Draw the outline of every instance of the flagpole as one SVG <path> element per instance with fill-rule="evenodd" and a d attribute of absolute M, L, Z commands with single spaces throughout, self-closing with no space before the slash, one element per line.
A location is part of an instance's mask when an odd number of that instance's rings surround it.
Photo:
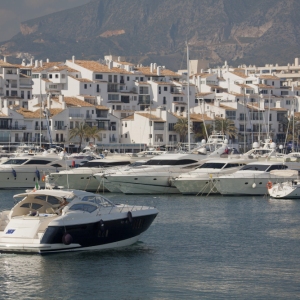
<path fill-rule="evenodd" d="M 187 48 L 187 110 L 188 128 L 188 151 L 190 152 L 191 148 L 190 150 L 190 89 L 189 78 L 190 74 L 189 63 L 189 53 L 188 42 L 186 42 Z"/>

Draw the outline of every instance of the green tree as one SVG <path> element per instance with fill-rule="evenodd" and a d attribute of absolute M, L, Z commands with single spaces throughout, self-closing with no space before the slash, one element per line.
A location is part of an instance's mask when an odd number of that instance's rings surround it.
<path fill-rule="evenodd" d="M 228 135 L 230 139 L 231 138 L 236 137 L 238 132 L 236 126 L 235 128 L 234 122 L 230 119 L 216 119 L 215 122 L 215 130 L 222 133 Z"/>
<path fill-rule="evenodd" d="M 194 135 L 197 140 L 201 140 L 203 139 L 207 140 L 210 135 L 212 134 L 213 128 L 211 124 L 208 124 L 200 123 L 200 125 L 196 127 L 193 128 Z"/>
<path fill-rule="evenodd" d="M 96 139 L 99 140 L 101 139 L 100 133 L 102 130 L 95 126 L 91 127 L 89 125 L 87 129 L 86 136 L 87 138 L 95 140 L 94 141 L 94 145 L 96 141 Z"/>
<path fill-rule="evenodd" d="M 81 149 L 82 141 L 83 139 L 88 137 L 88 133 L 90 126 L 89 126 L 83 122 L 79 124 L 79 126 L 74 128 L 69 131 L 69 141 L 73 139 L 78 137 L 79 139 L 79 147 L 78 151 L 82 150 Z"/>
<path fill-rule="evenodd" d="M 188 133 L 188 119 L 186 118 L 180 118 L 182 119 L 178 119 L 177 123 L 174 126 L 174 130 L 179 134 L 180 138 L 180 142 L 185 142 L 185 139 Z"/>

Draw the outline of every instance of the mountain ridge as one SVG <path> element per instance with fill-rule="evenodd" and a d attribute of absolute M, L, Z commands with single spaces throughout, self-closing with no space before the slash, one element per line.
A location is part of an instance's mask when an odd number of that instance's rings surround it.
<path fill-rule="evenodd" d="M 236 66 L 241 63 L 261 65 L 267 63 L 287 63 L 299 54 L 299 44 L 300 22 L 297 16 L 297 12 L 300 8 L 300 3 L 295 0 L 261 0 L 244 1 L 234 0 L 188 0 L 184 1 L 176 0 L 114 0 L 94 0 L 84 5 L 27 21 L 20 24 L 20 32 L 7 42 L 0 43 L 1 54 L 30 53 L 37 59 L 65 60 L 74 55 L 79 59 L 98 59 L 108 54 L 125 56 L 130 62 L 148 64 L 153 61 L 175 70 L 186 66 L 181 62 L 184 55 L 186 39 L 190 43 L 190 59 L 208 59 L 212 65 L 220 65 L 226 60 Z"/>

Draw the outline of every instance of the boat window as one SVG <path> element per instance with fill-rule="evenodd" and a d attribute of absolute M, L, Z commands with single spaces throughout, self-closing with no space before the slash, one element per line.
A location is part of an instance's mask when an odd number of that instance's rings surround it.
<path fill-rule="evenodd" d="M 34 199 L 39 200 L 46 201 L 46 197 L 48 196 L 45 195 L 38 195 L 34 197 Z"/>
<path fill-rule="evenodd" d="M 90 204 L 89 204 L 78 203 L 73 205 L 68 209 L 71 210 L 76 210 L 85 211 L 91 213 L 97 209 L 97 206 Z"/>
<path fill-rule="evenodd" d="M 36 203 L 32 203 L 32 204 L 31 208 L 37 210 L 43 206 L 43 205 Z"/>
<path fill-rule="evenodd" d="M 239 164 L 228 163 L 224 168 L 224 169 L 229 168 L 234 168 L 239 167 Z"/>
<path fill-rule="evenodd" d="M 60 200 L 53 196 L 48 196 L 47 202 L 51 204 L 52 205 L 60 204 L 62 202 Z"/>
<path fill-rule="evenodd" d="M 247 165 L 241 168 L 240 170 L 259 171 L 265 171 L 271 166 L 267 165 L 264 165 L 254 164 L 252 165 Z"/>
<path fill-rule="evenodd" d="M 86 201 L 97 204 L 102 206 L 107 207 L 113 206 L 113 203 L 109 201 L 110 200 L 104 198 L 100 196 L 86 196 L 80 201 Z"/>
<path fill-rule="evenodd" d="M 61 167 L 63 166 L 59 164 L 55 164 L 51 165 L 51 166 L 56 168 Z"/>
<path fill-rule="evenodd" d="M 163 159 L 165 160 L 150 160 L 144 164 L 147 165 L 182 165 L 196 163 L 198 162 L 195 160 L 190 159 L 174 160 L 167 160 Z"/>
<path fill-rule="evenodd" d="M 119 166 L 126 165 L 130 164 L 130 161 L 120 161 L 110 162 L 100 161 L 102 162 L 89 161 L 84 164 L 83 167 L 96 167 L 101 168 L 101 167 L 105 168 L 106 167 Z"/>
<path fill-rule="evenodd" d="M 9 159 L 9 160 L 3 163 L 4 164 L 11 164 L 20 165 L 27 161 L 27 159 Z"/>
<path fill-rule="evenodd" d="M 52 161 L 46 160 L 30 160 L 26 162 L 26 165 L 37 164 L 41 165 L 45 165 L 51 162 Z"/>
<path fill-rule="evenodd" d="M 273 170 L 283 170 L 289 168 L 285 165 L 274 165 L 270 166 L 270 168 L 266 171 L 269 172 Z"/>
<path fill-rule="evenodd" d="M 25 203 L 23 204 L 19 207 L 28 208 L 30 207 L 30 203 Z"/>
<path fill-rule="evenodd" d="M 209 168 L 216 169 L 222 169 L 224 167 L 225 163 L 216 163 L 210 162 L 212 163 L 207 162 L 209 163 L 205 163 L 198 168 L 201 169 L 205 169 Z"/>

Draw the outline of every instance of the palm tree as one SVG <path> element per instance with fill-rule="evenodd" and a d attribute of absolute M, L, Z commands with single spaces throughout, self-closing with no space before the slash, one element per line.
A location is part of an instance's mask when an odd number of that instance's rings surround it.
<path fill-rule="evenodd" d="M 235 126 L 234 122 L 230 119 L 216 119 L 215 122 L 215 130 L 227 135 L 231 138 L 236 137 L 237 135 L 237 129 Z"/>
<path fill-rule="evenodd" d="M 82 122 L 81 122 L 78 127 L 76 127 L 70 130 L 69 133 L 69 141 L 74 138 L 78 137 L 79 139 L 79 147 L 78 151 L 82 150 L 81 149 L 82 141 L 83 139 L 88 137 L 87 135 L 89 126 L 86 124 Z"/>
<path fill-rule="evenodd" d="M 97 138 L 98 141 L 99 140 L 101 139 L 100 133 L 102 130 L 102 129 L 95 126 L 92 127 L 88 126 L 86 136 L 87 134 L 87 138 L 95 140 L 94 141 L 94 145 Z"/>
<path fill-rule="evenodd" d="M 211 124 L 204 124 L 203 122 L 199 124 L 201 125 L 193 128 L 195 138 L 199 139 L 200 140 L 205 139 L 206 141 L 211 134 L 212 134 L 213 128 Z"/>
<path fill-rule="evenodd" d="M 187 118 L 182 118 L 177 121 L 177 122 L 174 126 L 174 130 L 179 134 L 180 138 L 180 142 L 184 142 L 186 137 L 188 133 L 188 122 Z"/>

